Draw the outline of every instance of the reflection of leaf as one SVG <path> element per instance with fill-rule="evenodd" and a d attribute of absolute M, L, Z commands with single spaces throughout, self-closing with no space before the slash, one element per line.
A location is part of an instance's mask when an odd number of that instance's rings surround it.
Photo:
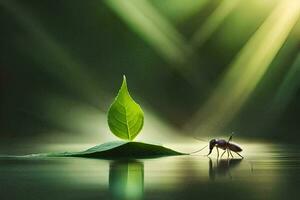
<path fill-rule="evenodd" d="M 109 159 L 118 158 L 147 158 L 167 156 L 184 155 L 184 154 L 165 147 L 156 145 L 143 143 L 139 142 L 130 142 L 121 141 L 117 142 L 112 142 L 101 144 L 84 151 L 80 152 L 70 152 L 58 153 L 36 154 L 32 154 L 24 157 L 79 157 L 100 158 L 105 158 Z"/>
<path fill-rule="evenodd" d="M 144 168 L 143 163 L 135 161 L 116 161 L 118 162 L 113 161 L 115 162 L 110 163 L 109 170 L 109 188 L 112 198 L 112 199 L 125 200 L 134 200 L 143 199 L 144 187 Z"/>
<path fill-rule="evenodd" d="M 116 98 L 112 104 L 108 112 L 108 123 L 109 127 L 113 134 L 120 138 L 127 140 L 133 140 L 138 134 L 141 130 L 143 126 L 144 120 L 144 116 L 143 112 L 141 108 L 131 97 L 129 93 L 127 87 L 126 78 L 124 75 L 122 85 L 120 89 Z"/>

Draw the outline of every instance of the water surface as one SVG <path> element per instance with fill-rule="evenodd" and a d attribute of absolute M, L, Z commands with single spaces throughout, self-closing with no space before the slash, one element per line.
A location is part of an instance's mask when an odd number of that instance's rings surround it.
<path fill-rule="evenodd" d="M 245 159 L 216 159 L 214 153 L 210 159 L 201 155 L 185 156 L 176 156 L 152 159 L 130 160 L 120 160 L 116 161 L 80 158 L 54 158 L 32 159 L 14 159 L 0 158 L 0 199 L 35 199 L 39 200 L 56 199 L 126 199 L 130 200 L 141 199 L 173 199 L 289 199 L 298 199 L 298 194 L 300 183 L 300 151 L 296 145 L 286 145 L 253 143 L 244 145 L 244 153 Z"/>

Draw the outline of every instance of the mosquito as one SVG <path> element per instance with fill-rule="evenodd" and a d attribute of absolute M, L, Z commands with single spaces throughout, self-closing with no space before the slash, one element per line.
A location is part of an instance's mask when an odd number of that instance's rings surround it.
<path fill-rule="evenodd" d="M 221 154 L 221 158 L 227 151 L 227 157 L 228 159 L 230 155 L 233 159 L 233 155 L 232 152 L 236 153 L 236 154 L 242 158 L 245 158 L 238 152 L 242 152 L 242 148 L 237 144 L 231 142 L 233 135 L 233 133 L 229 138 L 228 140 L 222 139 L 214 139 L 210 140 L 209 145 L 208 145 L 201 149 L 195 152 L 192 153 L 195 153 L 201 151 L 208 146 L 209 146 L 209 153 L 206 155 L 208 156 L 211 154 L 215 146 L 217 150 L 217 158 L 219 158 L 219 149 L 221 149 L 225 151 Z"/>

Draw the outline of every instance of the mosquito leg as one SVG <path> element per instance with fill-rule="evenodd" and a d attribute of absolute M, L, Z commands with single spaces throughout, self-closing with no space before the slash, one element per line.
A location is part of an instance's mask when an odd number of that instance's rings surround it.
<path fill-rule="evenodd" d="M 219 157 L 219 150 L 217 146 L 216 150 L 217 148 L 217 160 Z"/>
<path fill-rule="evenodd" d="M 221 159 L 223 155 L 224 155 L 226 151 L 225 149 L 221 156 Z"/>
<path fill-rule="evenodd" d="M 210 157 L 209 158 L 209 178 L 212 180 L 216 179 L 215 178 L 215 172 L 214 168 L 213 163 Z"/>
<path fill-rule="evenodd" d="M 229 152 L 232 158 L 234 158 L 232 153 L 229 149 Z"/>
<path fill-rule="evenodd" d="M 245 158 L 237 152 L 234 152 L 242 158 Z"/>
<path fill-rule="evenodd" d="M 227 153 L 227 159 L 229 159 L 229 151 L 230 150 L 226 149 Z"/>

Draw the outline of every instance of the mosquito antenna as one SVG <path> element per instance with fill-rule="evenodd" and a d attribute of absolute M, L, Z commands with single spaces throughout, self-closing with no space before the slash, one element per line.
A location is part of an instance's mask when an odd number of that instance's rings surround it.
<path fill-rule="evenodd" d="M 191 154 L 197 153 L 203 150 L 207 147 L 209 146 L 207 145 L 202 148 L 193 152 L 188 153 Z"/>
<path fill-rule="evenodd" d="M 195 139 L 199 141 L 205 142 L 209 142 L 207 141 L 196 137 L 192 137 Z"/>

